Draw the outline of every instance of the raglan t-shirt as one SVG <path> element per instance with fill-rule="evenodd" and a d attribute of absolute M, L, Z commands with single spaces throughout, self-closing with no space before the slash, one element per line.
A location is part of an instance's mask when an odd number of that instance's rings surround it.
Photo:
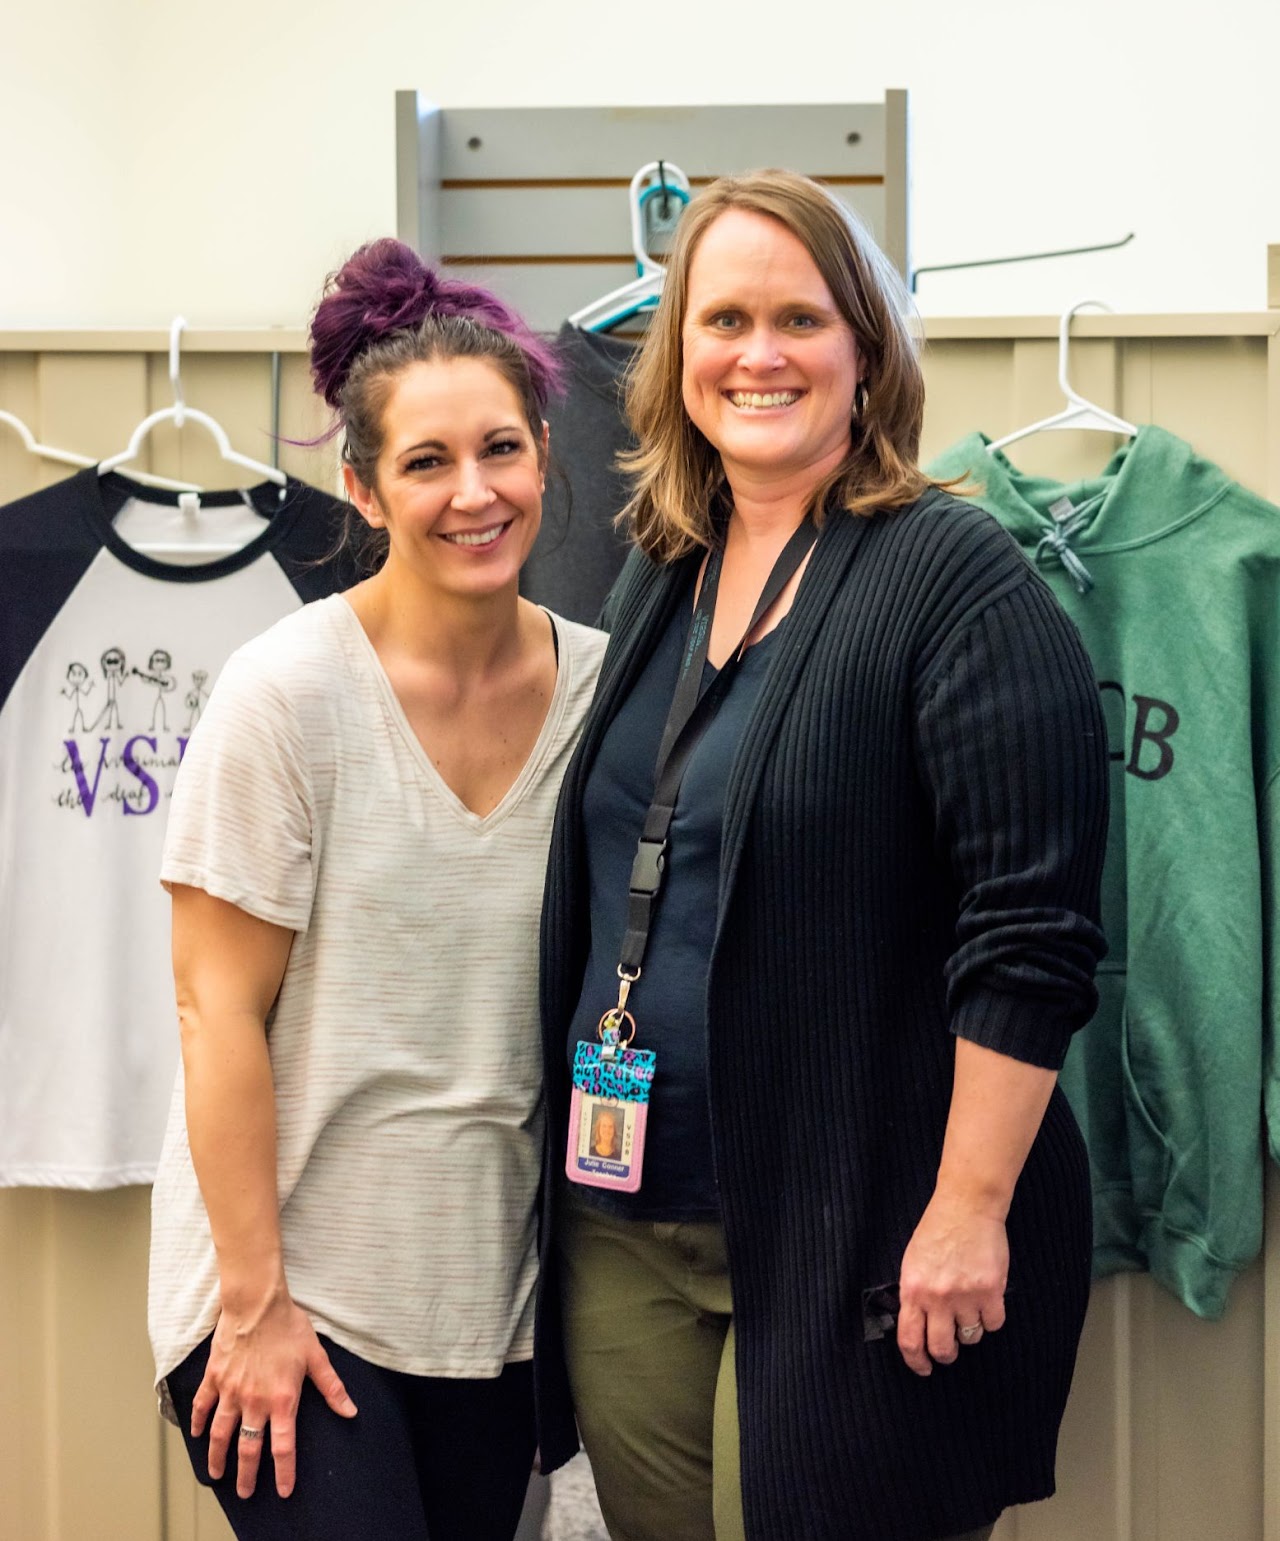
<path fill-rule="evenodd" d="M 175 773 L 229 653 L 276 620 L 353 581 L 343 561 L 325 559 L 341 529 L 341 508 L 331 497 L 298 483 L 182 498 L 92 468 L 0 509 L 0 1184 L 94 1189 L 151 1181 L 159 1154 L 178 1051 L 166 897 L 155 882 Z"/>
<path fill-rule="evenodd" d="M 592 695 L 606 640 L 602 633 L 556 618 L 560 667 L 547 718 L 527 762 L 498 807 L 480 818 L 454 795 L 424 752 L 362 627 L 346 600 L 335 596 L 279 623 L 231 658 L 190 745 L 177 782 L 161 871 L 166 884 L 189 884 L 297 934 L 267 1034 L 276 1101 L 278 1180 L 284 1260 L 290 1293 L 320 1331 L 370 1362 L 410 1374 L 484 1378 L 531 1354 L 536 1251 L 535 1205 L 543 1127 L 537 985 L 537 924 L 558 787 Z M 165 1376 L 213 1329 L 219 1308 L 216 1258 L 189 1151 L 180 1070 L 154 1194 L 149 1316 L 158 1379 Z"/>

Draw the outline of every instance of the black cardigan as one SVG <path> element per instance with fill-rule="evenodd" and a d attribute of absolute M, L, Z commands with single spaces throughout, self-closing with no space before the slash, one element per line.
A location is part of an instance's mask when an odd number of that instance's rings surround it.
<path fill-rule="evenodd" d="M 1027 1062 L 1055 1069 L 1094 1006 L 1093 969 L 1104 948 L 1097 921 L 1107 799 L 1106 739 L 1090 665 L 1073 627 L 1015 545 L 985 513 L 935 490 L 905 511 L 868 518 L 830 515 L 809 563 L 731 771 L 725 810 L 717 932 L 708 985 L 708 1051 L 713 1137 L 733 1291 L 746 1534 L 753 1541 L 925 1541 L 989 1524 L 1004 1507 L 1052 1493 L 1054 1452 L 1087 1300 L 1091 1245 L 1087 1158 L 1069 1107 L 1056 1089 L 1019 1181 L 1008 1219 L 1011 1263 L 1006 1327 L 924 1379 L 906 1369 L 892 1336 L 864 1342 L 863 1290 L 897 1280 L 902 1254 L 933 1189 L 949 1105 L 956 1033 Z M 615 590 L 611 640 L 582 740 L 567 772 L 553 836 L 543 916 L 541 993 L 548 1118 L 536 1366 L 542 1461 L 551 1470 L 578 1447 L 563 1359 L 553 1233 L 569 1110 L 564 1041 L 584 971 L 590 927 L 581 817 L 582 789 L 602 736 L 676 603 L 696 554 L 664 568 L 634 556 Z"/>

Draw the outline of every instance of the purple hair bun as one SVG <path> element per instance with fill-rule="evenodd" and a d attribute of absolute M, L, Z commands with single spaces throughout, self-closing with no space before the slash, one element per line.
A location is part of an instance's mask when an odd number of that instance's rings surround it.
<path fill-rule="evenodd" d="M 560 383 L 560 367 L 553 351 L 519 316 L 488 290 L 438 275 L 407 245 L 390 237 L 363 244 L 329 280 L 311 323 L 311 368 L 316 391 L 335 409 L 351 367 L 360 354 L 383 337 L 419 326 L 428 316 L 465 318 L 512 339 L 525 354 L 534 391 L 541 408 Z"/>

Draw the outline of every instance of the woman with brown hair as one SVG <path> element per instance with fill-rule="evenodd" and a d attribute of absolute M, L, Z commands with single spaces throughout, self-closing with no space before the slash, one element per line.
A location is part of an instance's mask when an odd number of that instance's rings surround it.
<path fill-rule="evenodd" d="M 661 304 L 630 381 L 637 492 L 627 510 L 637 547 L 610 600 L 611 638 L 596 698 L 561 795 L 544 908 L 542 1007 L 551 1146 L 536 1364 L 544 1465 L 573 1450 L 575 1408 L 614 1541 L 911 1541 L 987 1533 L 1004 1506 L 1046 1496 L 1089 1285 L 1088 1161 L 1056 1077 L 1071 1035 L 1091 1015 L 1106 804 L 1105 740 L 1087 656 L 1048 590 L 990 518 L 929 483 L 916 465 L 924 391 L 897 275 L 825 190 L 792 173 L 768 172 L 714 183 L 682 219 Z M 627 1158 L 610 1166 L 589 1158 L 590 1109 L 617 1109 Z"/>

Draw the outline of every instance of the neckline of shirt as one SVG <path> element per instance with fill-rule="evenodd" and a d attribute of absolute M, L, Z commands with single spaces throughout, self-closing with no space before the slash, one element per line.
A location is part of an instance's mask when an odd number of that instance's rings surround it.
<path fill-rule="evenodd" d="M 400 734 L 426 782 L 457 820 L 476 834 L 487 834 L 509 817 L 522 802 L 549 753 L 563 719 L 571 683 L 573 652 L 567 635 L 551 612 L 542 607 L 558 640 L 557 674 L 551 700 L 537 738 L 518 774 L 494 808 L 482 816 L 469 808 L 448 784 L 432 762 L 412 726 L 372 642 L 351 605 L 341 593 L 320 601 L 320 605 L 332 614 L 343 638 L 351 644 L 373 680 L 394 728 Z"/>
<path fill-rule="evenodd" d="M 182 564 L 170 563 L 148 556 L 128 544 L 116 531 L 113 520 L 128 501 L 134 500 L 173 509 L 180 505 L 178 492 L 145 486 L 115 471 L 99 476 L 97 467 L 89 467 L 71 478 L 84 518 L 103 544 L 121 563 L 145 576 L 182 584 L 218 580 L 252 564 L 283 540 L 301 512 L 303 484 L 290 477 L 283 488 L 269 481 L 244 490 L 219 490 L 200 493 L 201 508 L 231 507 L 248 501 L 254 512 L 270 520 L 266 528 L 237 551 L 204 563 Z"/>
<path fill-rule="evenodd" d="M 1200 458 L 1189 444 L 1158 426 L 1147 424 L 1114 451 L 1100 473 L 1066 482 L 1019 470 L 1003 451 L 988 453 L 989 437 L 975 432 L 960 450 L 972 445 L 975 461 L 969 473 L 981 486 L 979 500 L 1000 511 L 1006 524 L 1023 544 L 1037 543 L 1058 526 L 1048 508 L 1064 498 L 1077 509 L 1096 503 L 1091 519 L 1071 538 L 1071 546 L 1082 553 L 1102 554 L 1137 547 L 1169 535 L 1211 508 L 1231 485 L 1224 472 Z"/>
<path fill-rule="evenodd" d="M 773 628 L 743 650 L 742 658 L 739 664 L 739 670 L 744 669 L 752 659 L 764 649 L 776 638 L 786 625 L 788 616 L 783 616 Z M 704 678 L 710 679 L 719 674 L 724 665 L 717 667 L 708 658 L 704 664 Z"/>

